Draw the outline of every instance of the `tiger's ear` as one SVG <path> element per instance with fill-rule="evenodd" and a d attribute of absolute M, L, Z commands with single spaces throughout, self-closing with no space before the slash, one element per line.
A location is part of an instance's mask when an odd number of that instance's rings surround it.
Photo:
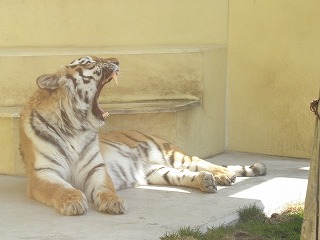
<path fill-rule="evenodd" d="M 42 89 L 46 89 L 53 90 L 59 87 L 58 80 L 60 79 L 54 74 L 46 74 L 39 76 L 37 79 L 37 83 L 38 87 Z"/>

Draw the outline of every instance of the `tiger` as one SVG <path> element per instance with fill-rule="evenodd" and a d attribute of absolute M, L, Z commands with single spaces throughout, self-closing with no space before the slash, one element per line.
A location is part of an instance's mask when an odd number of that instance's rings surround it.
<path fill-rule="evenodd" d="M 215 193 L 218 185 L 230 185 L 235 182 L 237 176 L 260 176 L 266 174 L 266 166 L 260 162 L 249 166 L 219 166 L 194 156 L 189 156 L 176 146 L 166 140 L 137 131 L 131 130 L 102 132 L 98 130 L 104 125 L 109 113 L 101 108 L 98 101 L 100 93 L 105 85 L 113 80 L 117 83 L 120 71 L 119 60 L 115 58 L 102 58 L 94 56 L 86 56 L 75 60 L 64 66 L 52 74 L 44 74 L 38 77 L 36 81 L 38 87 L 22 110 L 20 116 L 20 148 L 27 175 L 27 195 L 31 198 L 53 207 L 62 214 L 70 216 L 84 214 L 88 209 L 88 202 L 92 202 L 97 211 L 110 214 L 123 214 L 127 212 L 127 203 L 118 195 L 117 190 L 150 184 L 179 186 L 195 188 L 208 193 Z"/>

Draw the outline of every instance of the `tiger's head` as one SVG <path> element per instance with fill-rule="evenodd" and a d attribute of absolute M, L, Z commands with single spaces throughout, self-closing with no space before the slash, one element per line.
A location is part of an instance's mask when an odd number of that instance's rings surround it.
<path fill-rule="evenodd" d="M 93 56 L 88 56 L 77 59 L 65 66 L 54 74 L 45 74 L 37 78 L 37 84 L 39 88 L 51 92 L 63 92 L 66 96 L 66 101 L 70 106 L 63 110 L 68 115 L 72 115 L 71 111 L 73 111 L 79 116 L 83 116 L 95 127 L 99 127 L 104 124 L 104 120 L 107 115 L 99 106 L 98 99 L 101 91 L 104 85 L 113 79 L 117 82 L 117 76 L 120 70 L 119 65 L 119 61 L 115 58 L 108 58 L 104 59 Z"/>

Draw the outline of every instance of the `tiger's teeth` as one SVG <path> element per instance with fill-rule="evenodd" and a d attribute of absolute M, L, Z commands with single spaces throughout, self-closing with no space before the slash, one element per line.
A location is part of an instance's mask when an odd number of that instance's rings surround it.
<path fill-rule="evenodd" d="M 108 117 L 109 116 L 109 112 L 106 112 L 102 114 L 102 115 L 104 119 Z"/>
<path fill-rule="evenodd" d="M 118 86 L 118 79 L 116 74 L 113 75 L 113 80 L 114 80 L 117 86 Z"/>

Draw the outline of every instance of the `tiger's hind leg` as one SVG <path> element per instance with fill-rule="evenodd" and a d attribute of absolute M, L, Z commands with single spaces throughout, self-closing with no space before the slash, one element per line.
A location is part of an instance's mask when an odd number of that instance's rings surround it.
<path fill-rule="evenodd" d="M 171 157 L 169 157 L 170 161 L 167 162 L 167 166 L 171 166 L 176 169 L 187 169 L 192 172 L 199 172 L 204 171 L 208 172 L 212 174 L 216 183 L 219 185 L 226 185 L 226 186 L 230 185 L 235 182 L 237 176 L 235 172 L 225 167 L 213 164 L 197 157 L 193 157 L 186 155 L 179 151 L 177 151 L 172 153 Z"/>
<path fill-rule="evenodd" d="M 172 165 L 176 168 L 188 169 L 195 172 L 202 171 L 206 171 L 212 173 L 216 182 L 220 185 L 224 185 L 228 186 L 235 182 L 237 176 L 247 176 L 251 177 L 256 176 L 261 176 L 266 174 L 266 165 L 259 163 L 254 164 L 250 166 L 222 166 L 213 164 L 207 161 L 201 159 L 197 157 L 192 157 L 179 153 L 174 155 L 173 161 L 171 161 Z"/>
<path fill-rule="evenodd" d="M 199 189 L 204 192 L 213 193 L 217 191 L 217 186 L 213 174 L 205 171 L 197 172 L 193 172 L 187 169 L 177 169 L 161 165 L 150 165 L 147 171 L 146 176 L 147 180 L 149 184 L 160 185 L 167 185 L 182 186 L 194 188 Z"/>
<path fill-rule="evenodd" d="M 243 166 L 239 165 L 235 166 L 222 166 L 213 164 L 207 161 L 201 159 L 197 157 L 190 157 L 191 161 L 189 167 L 187 167 L 191 170 L 203 171 L 207 171 L 213 174 L 218 184 L 223 185 L 230 185 L 235 182 L 237 176 L 238 177 L 249 177 L 262 176 L 266 174 L 266 167 L 264 164 L 260 163 L 256 163 L 250 166 Z"/>

